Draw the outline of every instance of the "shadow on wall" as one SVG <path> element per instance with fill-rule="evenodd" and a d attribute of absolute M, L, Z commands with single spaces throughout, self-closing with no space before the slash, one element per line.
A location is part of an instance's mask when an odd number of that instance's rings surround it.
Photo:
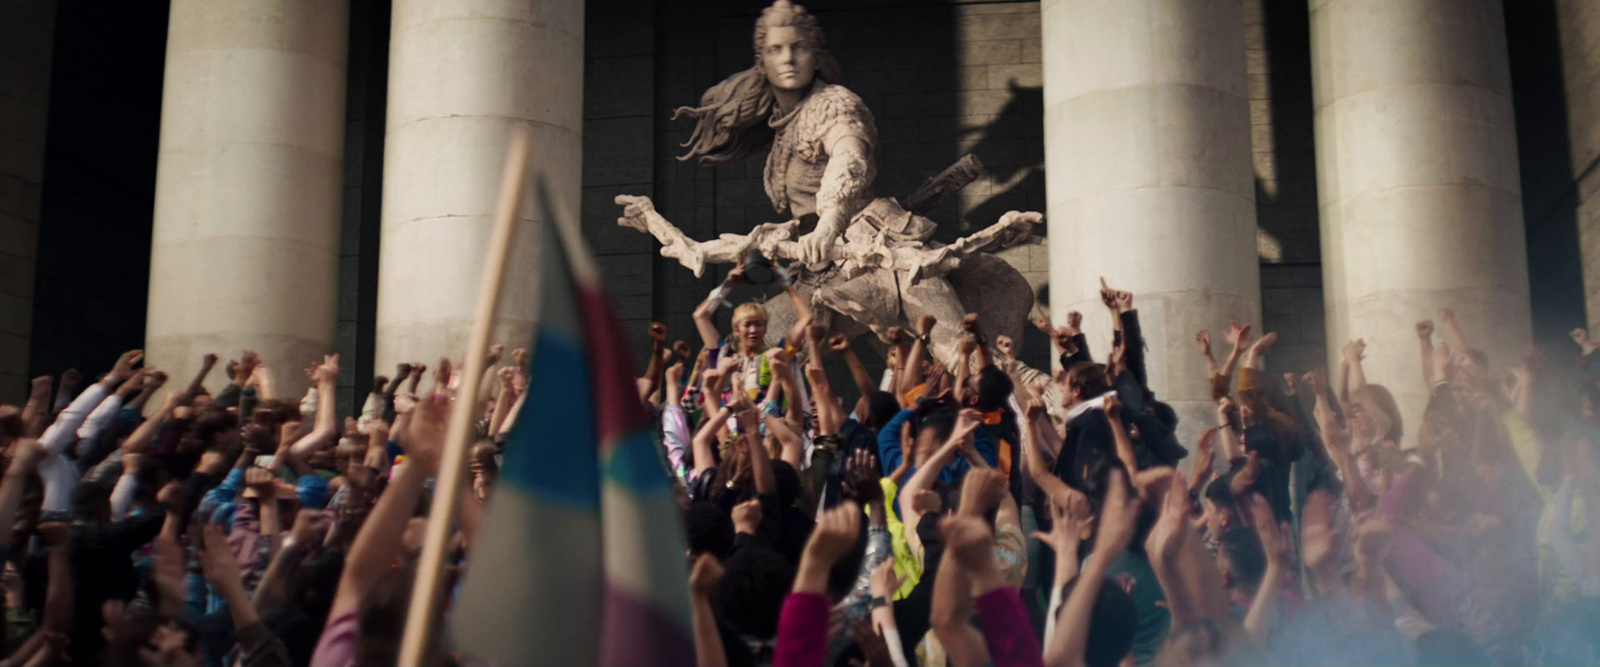
<path fill-rule="evenodd" d="M 999 219 L 1005 212 L 1013 210 L 1043 210 L 1045 186 L 1042 127 L 1043 123 L 1042 87 L 1019 86 L 1013 81 L 1008 86 L 1009 98 L 993 121 L 983 126 L 961 128 L 961 142 L 973 141 L 969 151 L 985 163 L 988 183 L 982 184 L 991 191 L 979 203 L 968 208 L 962 216 L 962 227 L 969 231 L 981 229 Z M 1045 229 L 1041 226 L 1037 232 L 1043 237 Z"/>

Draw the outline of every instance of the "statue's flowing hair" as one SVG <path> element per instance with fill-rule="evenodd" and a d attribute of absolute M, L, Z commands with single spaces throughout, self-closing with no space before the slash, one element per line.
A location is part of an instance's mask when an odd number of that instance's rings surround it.
<path fill-rule="evenodd" d="M 681 145 L 690 150 L 678 160 L 687 160 L 698 157 L 701 164 L 713 166 L 736 161 L 769 144 L 774 133 L 766 121 L 774 109 L 775 97 L 761 65 L 761 49 L 770 27 L 796 27 L 805 41 L 816 52 L 818 68 L 816 76 L 826 82 L 838 84 L 842 81 L 837 63 L 825 47 L 824 37 L 816 18 L 803 7 L 784 0 L 778 0 L 765 10 L 757 20 L 754 33 L 755 65 L 731 76 L 706 91 L 698 107 L 680 107 L 674 111 L 673 120 L 685 115 L 696 120 L 697 124 L 689 141 Z"/>

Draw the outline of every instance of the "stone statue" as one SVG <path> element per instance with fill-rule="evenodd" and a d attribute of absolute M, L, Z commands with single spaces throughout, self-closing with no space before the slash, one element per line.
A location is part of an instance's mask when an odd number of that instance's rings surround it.
<path fill-rule="evenodd" d="M 798 288 L 819 306 L 818 319 L 851 337 L 869 331 L 884 339 L 889 327 L 911 323 L 928 313 L 939 319 L 931 340 L 939 358 L 953 360 L 963 313 L 978 312 L 991 332 L 1018 338 L 1033 302 L 1032 291 L 1020 274 L 1002 261 L 984 253 L 1041 241 L 1032 233 L 1042 214 L 1010 211 L 989 228 L 946 245 L 930 241 L 936 225 L 918 213 L 977 177 L 982 167 L 970 155 L 901 203 L 893 198 L 874 198 L 870 189 L 876 173 L 877 128 L 872 114 L 855 94 L 843 86 L 816 19 L 800 6 L 779 0 L 760 14 L 754 33 L 756 64 L 708 89 L 698 107 L 680 107 L 673 117 L 687 116 L 698 121 L 682 159 L 698 158 L 703 165 L 718 165 L 736 161 L 770 144 L 764 175 L 765 190 L 778 213 L 792 216 L 787 222 L 760 224 L 747 235 L 725 234 L 713 241 L 695 242 L 657 212 L 649 198 L 627 195 L 615 197 L 625 210 L 618 223 L 653 235 L 662 244 L 661 255 L 676 259 L 699 276 L 707 263 L 738 263 L 754 249 L 774 260 L 789 260 Z M 781 336 L 795 315 L 787 299 L 779 297 L 768 302 L 769 336 Z"/>

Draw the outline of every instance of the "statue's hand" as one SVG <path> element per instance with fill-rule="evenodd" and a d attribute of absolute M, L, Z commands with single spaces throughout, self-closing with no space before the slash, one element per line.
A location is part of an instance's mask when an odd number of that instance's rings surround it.
<path fill-rule="evenodd" d="M 800 239 L 801 249 L 801 262 L 808 267 L 816 267 L 827 264 L 831 259 L 831 251 L 838 236 L 837 232 L 820 227 L 810 233 L 805 235 Z"/>
<path fill-rule="evenodd" d="M 614 198 L 614 203 L 624 206 L 623 216 L 617 221 L 620 226 L 630 227 L 642 231 L 648 232 L 647 216 L 655 211 L 653 203 L 647 196 L 619 195 Z"/>

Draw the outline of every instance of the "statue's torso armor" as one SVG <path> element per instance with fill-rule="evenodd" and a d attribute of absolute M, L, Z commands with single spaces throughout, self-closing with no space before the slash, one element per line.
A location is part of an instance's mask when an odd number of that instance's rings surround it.
<path fill-rule="evenodd" d="M 870 185 L 876 174 L 874 151 L 878 139 L 873 116 L 859 97 L 845 87 L 828 83 L 818 79 L 806 97 L 789 114 L 775 115 L 768 121 L 775 134 L 764 172 L 765 189 L 776 210 L 798 219 L 816 215 L 818 211 L 818 195 L 829 159 L 828 148 L 841 138 L 856 137 L 867 147 L 865 183 L 856 195 L 842 202 L 846 219 L 853 217 L 869 199 Z"/>

